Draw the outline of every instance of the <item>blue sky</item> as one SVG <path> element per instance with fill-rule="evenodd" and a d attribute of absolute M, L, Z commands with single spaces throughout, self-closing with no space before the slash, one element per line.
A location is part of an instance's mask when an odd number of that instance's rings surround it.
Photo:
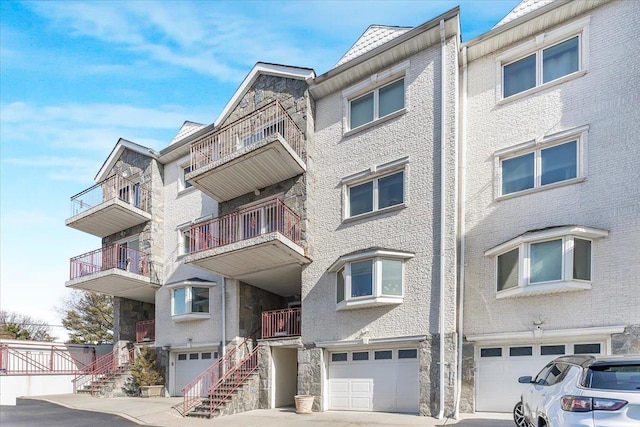
<path fill-rule="evenodd" d="M 313 68 L 318 75 L 330 69 L 371 24 L 416 26 L 460 5 L 463 40 L 470 39 L 490 29 L 520 1 L 516 0 L 368 2 L 365 1 L 293 1 L 287 2 L 159 1 L 75 1 L 0 2 L 0 308 L 60 324 L 60 316 L 53 307 L 61 306 L 69 271 L 69 258 L 99 248 L 100 239 L 65 227 L 64 222 L 70 215 L 70 197 L 94 184 L 93 178 L 120 136 L 157 150 L 166 147 L 185 120 L 211 124 L 252 66 L 259 61 Z M 53 329 L 54 335 L 65 338 L 63 329 Z"/>

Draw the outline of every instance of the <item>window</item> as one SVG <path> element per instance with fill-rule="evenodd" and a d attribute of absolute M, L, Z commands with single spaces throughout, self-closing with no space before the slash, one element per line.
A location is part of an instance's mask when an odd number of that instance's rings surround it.
<path fill-rule="evenodd" d="M 501 298 L 526 294 L 539 294 L 572 290 L 589 289 L 592 275 L 592 239 L 607 236 L 607 231 L 578 226 L 564 226 L 524 234 L 484 253 L 488 256 L 496 256 L 496 285 L 497 297 Z"/>
<path fill-rule="evenodd" d="M 332 353 L 331 356 L 331 361 L 334 362 L 343 362 L 347 361 L 347 353 Z"/>
<path fill-rule="evenodd" d="M 509 350 L 509 356 L 513 357 L 524 356 L 531 356 L 534 349 L 530 346 L 525 346 L 523 347 L 510 347 Z"/>
<path fill-rule="evenodd" d="M 570 38 L 555 44 L 538 50 L 522 58 L 507 63 L 502 66 L 503 84 L 503 97 L 505 98 L 558 79 L 581 70 L 580 46 L 581 42 L 581 35 L 576 35 Z"/>
<path fill-rule="evenodd" d="M 402 350 L 398 350 L 398 359 L 416 359 L 417 357 L 417 349 L 400 349 Z"/>
<path fill-rule="evenodd" d="M 489 357 L 501 357 L 502 355 L 502 348 L 498 347 L 494 348 L 484 348 L 480 350 L 480 357 L 484 358 Z"/>
<path fill-rule="evenodd" d="M 343 256 L 339 259 L 329 268 L 329 272 L 336 272 L 336 301 L 339 309 L 365 305 L 398 304 L 402 302 L 403 292 L 403 276 L 404 260 L 411 258 L 414 254 L 401 252 L 376 249 Z"/>
<path fill-rule="evenodd" d="M 374 359 L 377 360 L 387 360 L 392 359 L 392 351 L 390 350 L 383 350 L 381 351 L 375 351 L 374 354 Z"/>
<path fill-rule="evenodd" d="M 369 353 L 365 351 L 366 352 L 353 352 L 352 355 L 352 360 L 355 361 L 365 361 L 369 360 Z"/>
<path fill-rule="evenodd" d="M 208 318 L 210 310 L 209 301 L 209 287 L 186 286 L 184 287 L 175 287 L 171 289 L 172 295 L 172 316 L 174 316 L 174 320 L 182 318 L 187 319 L 192 319 L 205 317 Z"/>
<path fill-rule="evenodd" d="M 595 343 L 591 344 L 575 344 L 574 347 L 574 354 L 600 354 L 601 352 L 601 346 L 599 343 Z"/>
<path fill-rule="evenodd" d="M 501 169 L 501 194 L 505 195 L 539 187 L 579 177 L 578 163 L 579 164 L 578 140 L 573 140 L 561 144 L 545 148 L 541 148 L 534 151 L 512 157 L 501 159 L 500 163 Z"/>
<path fill-rule="evenodd" d="M 565 354 L 565 346 L 563 345 L 544 345 L 542 346 L 541 347 L 541 355 L 561 355 Z"/>
<path fill-rule="evenodd" d="M 199 354 L 197 353 L 190 353 L 189 356 L 189 360 L 198 360 L 199 358 Z"/>
<path fill-rule="evenodd" d="M 404 172 L 402 171 L 389 175 L 379 177 L 369 181 L 348 187 L 347 191 L 348 197 L 348 210 L 347 217 L 353 217 L 359 215 L 384 209 L 392 206 L 401 205 L 404 201 Z"/>
<path fill-rule="evenodd" d="M 190 254 L 192 241 L 191 236 L 191 227 L 178 230 L 179 246 L 179 254 L 182 255 Z"/>
<path fill-rule="evenodd" d="M 192 184 L 186 180 L 186 178 L 187 174 L 191 172 L 191 165 L 187 165 L 189 166 L 183 167 L 183 176 L 182 174 L 183 180 L 183 189 L 187 189 L 193 186 L 192 185 Z"/>
<path fill-rule="evenodd" d="M 404 108 L 405 104 L 405 95 L 404 78 L 401 78 L 378 88 L 374 90 L 349 101 L 349 129 L 355 129 L 361 126 L 389 115 Z"/>
<path fill-rule="evenodd" d="M 185 353 L 181 354 L 178 354 L 178 360 L 183 361 L 183 360 L 187 360 L 187 354 L 183 354 Z"/>

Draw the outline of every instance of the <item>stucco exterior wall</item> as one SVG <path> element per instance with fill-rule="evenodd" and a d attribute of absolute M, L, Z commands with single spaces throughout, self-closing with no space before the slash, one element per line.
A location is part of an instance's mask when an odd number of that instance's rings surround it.
<path fill-rule="evenodd" d="M 188 345 L 188 337 L 192 339 L 191 346 L 210 345 L 218 345 L 222 339 L 221 323 L 222 295 L 222 278 L 205 270 L 184 264 L 182 260 L 179 231 L 180 227 L 205 216 L 216 216 L 218 207 L 215 201 L 195 188 L 182 189 L 181 182 L 183 171 L 182 167 L 188 164 L 190 158 L 186 157 L 164 165 L 164 191 L 165 219 L 163 225 L 165 250 L 163 260 L 164 286 L 156 292 L 156 343 L 160 346 L 170 345 L 173 349 Z M 177 322 L 171 318 L 171 290 L 165 285 L 191 279 L 196 278 L 217 283 L 210 290 L 209 310 L 211 315 L 209 319 Z M 230 338 L 236 335 L 236 331 L 227 329 Z M 227 311 L 230 317 L 234 313 Z"/>
<path fill-rule="evenodd" d="M 640 275 L 640 206 L 639 170 L 640 146 L 637 142 L 639 126 L 637 106 L 640 89 L 640 65 L 635 54 L 628 54 L 628 47 L 637 41 L 640 10 L 634 2 L 612 2 L 591 11 L 588 39 L 588 67 L 585 75 L 511 101 L 496 105 L 497 69 L 497 52 L 470 63 L 468 71 L 468 109 L 463 119 L 467 121 L 466 226 L 466 254 L 465 335 L 533 330 L 533 320 L 544 320 L 543 329 L 561 329 L 613 325 L 631 325 L 640 323 L 640 295 L 637 291 L 637 279 Z M 483 256 L 485 251 L 526 231 L 564 224 L 578 224 L 608 230 L 610 236 L 593 241 L 592 290 L 496 300 L 495 259 Z M 585 178 L 583 182 L 496 201 L 494 174 L 494 151 L 582 125 L 589 125 L 584 147 Z"/>
<path fill-rule="evenodd" d="M 440 223 L 440 49 L 438 44 L 410 58 L 410 66 L 406 75 L 406 114 L 343 138 L 344 101 L 340 91 L 316 101 L 314 174 L 310 192 L 309 208 L 313 213 L 309 223 L 310 233 L 314 238 L 314 259 L 303 271 L 303 342 L 358 339 L 365 328 L 372 338 L 438 333 L 439 276 L 438 263 Z M 336 275 L 327 271 L 330 265 L 343 255 L 372 247 L 379 247 L 415 253 L 415 257 L 405 262 L 404 299 L 401 305 L 336 311 Z M 343 205 L 341 179 L 374 166 L 407 157 L 405 196 L 406 207 L 357 220 L 342 221 Z M 455 174 L 454 125 L 456 58 L 455 41 L 448 40 L 447 134 L 447 226 L 446 305 L 448 312 L 446 327 L 449 332 L 455 329 Z"/>

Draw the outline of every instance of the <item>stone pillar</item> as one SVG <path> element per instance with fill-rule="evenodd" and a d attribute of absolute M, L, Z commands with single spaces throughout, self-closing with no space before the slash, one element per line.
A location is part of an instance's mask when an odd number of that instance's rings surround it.
<path fill-rule="evenodd" d="M 444 416 L 450 416 L 454 413 L 456 378 L 457 356 L 456 348 L 457 346 L 457 334 L 454 333 L 445 335 L 445 350 L 444 371 L 445 384 L 439 384 L 440 354 L 440 338 L 437 333 L 427 338 L 427 340 L 420 343 L 419 350 L 420 400 L 419 409 L 420 415 L 427 416 L 437 416 L 440 409 L 440 387 L 445 387 Z"/>
<path fill-rule="evenodd" d="M 475 410 L 475 357 L 475 348 L 473 343 L 465 342 L 464 341 L 462 351 L 463 351 L 462 366 L 462 390 L 460 406 L 460 413 L 473 413 Z"/>
<path fill-rule="evenodd" d="M 298 394 L 311 395 L 315 396 L 313 407 L 313 411 L 324 411 L 322 399 L 322 368 L 324 363 L 323 358 L 323 351 L 321 348 L 309 347 L 298 349 L 298 375 L 297 388 Z"/>
<path fill-rule="evenodd" d="M 259 383 L 259 398 L 258 400 L 260 409 L 270 409 L 272 398 L 272 388 L 271 386 L 273 379 L 271 347 L 262 344 L 258 351 L 258 361 Z"/>
<path fill-rule="evenodd" d="M 622 333 L 618 334 L 612 334 L 611 341 L 611 350 L 612 354 L 640 354 L 640 325 L 628 325 Z"/>

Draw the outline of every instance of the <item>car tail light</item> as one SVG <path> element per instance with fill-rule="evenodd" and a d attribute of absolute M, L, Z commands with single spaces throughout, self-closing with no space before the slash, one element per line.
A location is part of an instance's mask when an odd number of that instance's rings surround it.
<path fill-rule="evenodd" d="M 587 412 L 595 410 L 606 411 L 615 411 L 625 406 L 628 402 L 623 400 L 602 398 L 596 398 L 581 396 L 574 396 L 568 395 L 561 398 L 561 407 L 564 411 L 573 412 Z"/>

